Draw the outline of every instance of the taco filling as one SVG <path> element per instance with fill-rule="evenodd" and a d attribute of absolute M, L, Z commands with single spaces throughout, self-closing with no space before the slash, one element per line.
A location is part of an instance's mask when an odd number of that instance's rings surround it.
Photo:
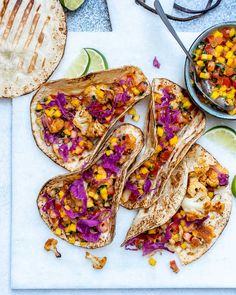
<path fill-rule="evenodd" d="M 187 252 L 187 255 L 193 255 L 196 250 L 201 247 L 208 248 L 219 233 L 215 231 L 217 226 L 214 221 L 220 216 L 222 215 L 225 209 L 225 204 L 221 198 L 222 191 L 228 184 L 229 175 L 227 170 L 223 168 L 218 164 L 212 165 L 208 165 L 206 163 L 200 167 L 196 167 L 193 171 L 189 173 L 187 192 L 181 206 L 177 212 L 168 222 L 161 226 L 149 230 L 135 237 L 130 239 L 126 242 L 125 247 L 128 250 L 142 250 L 144 256 L 145 255 L 152 254 L 159 250 L 164 250 L 172 252 L 181 253 L 181 251 Z"/>
<path fill-rule="evenodd" d="M 135 73 L 126 74 L 122 79 L 109 84 L 96 84 L 88 86 L 78 95 L 68 95 L 65 93 L 57 93 L 57 95 L 50 95 L 39 99 L 35 107 L 37 124 L 41 127 L 41 136 L 46 145 L 51 146 L 56 157 L 65 163 L 70 162 L 76 157 L 85 158 L 96 146 L 98 142 L 103 136 L 113 121 L 121 115 L 128 107 L 134 103 L 137 96 L 142 96 L 148 88 L 147 82 L 143 80 L 142 76 L 135 75 Z"/>
<path fill-rule="evenodd" d="M 192 115 L 191 112 L 194 108 L 188 97 L 183 94 L 182 92 L 177 95 L 174 94 L 172 87 L 166 87 L 161 89 L 160 93 L 154 93 L 155 109 L 155 120 L 156 128 L 157 146 L 154 154 L 132 173 L 127 180 L 122 199 L 124 202 L 129 202 L 134 203 L 143 199 L 145 195 L 158 188 L 160 183 L 156 182 L 156 178 L 163 165 L 167 162 L 174 150 L 179 139 L 178 136 L 184 126 L 190 123 L 192 119 Z"/>
<path fill-rule="evenodd" d="M 80 246 L 86 246 L 86 242 L 96 243 L 105 235 L 110 231 L 112 215 L 116 213 L 113 204 L 117 194 L 118 180 L 122 171 L 122 167 L 130 158 L 134 150 L 137 143 L 136 137 L 131 132 L 123 135 L 114 136 L 110 138 L 104 151 L 100 158 L 91 166 L 81 174 L 76 174 L 72 181 L 65 179 L 57 182 L 56 186 L 47 186 L 40 199 L 40 209 L 44 219 L 47 219 L 52 231 L 59 236 L 63 237 L 72 244 L 79 243 Z"/>

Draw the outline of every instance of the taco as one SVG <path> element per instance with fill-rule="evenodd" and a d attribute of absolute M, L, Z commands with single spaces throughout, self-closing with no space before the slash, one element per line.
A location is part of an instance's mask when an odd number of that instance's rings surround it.
<path fill-rule="evenodd" d="M 155 203 L 151 208 L 140 210 L 128 232 L 124 244 L 126 249 L 131 250 L 135 250 L 142 249 L 144 255 L 152 254 L 156 251 L 163 250 L 174 252 L 178 255 L 182 264 L 188 264 L 199 258 L 213 245 L 224 229 L 227 224 L 230 217 L 232 204 L 232 196 L 228 181 L 229 178 L 228 171 L 224 168 L 204 149 L 199 145 L 195 144 L 189 151 L 184 159 L 176 169 L 167 183 L 160 202 Z"/>
<path fill-rule="evenodd" d="M 33 134 L 38 147 L 55 162 L 68 170 L 73 172 L 87 165 L 96 155 L 107 133 L 118 120 L 136 103 L 145 97 L 150 94 L 150 87 L 147 79 L 142 72 L 138 68 L 131 66 L 127 66 L 122 68 L 92 73 L 77 79 L 64 79 L 44 84 L 32 99 L 31 106 L 31 121 Z"/>
<path fill-rule="evenodd" d="M 43 187 L 38 196 L 37 203 L 40 215 L 51 231 L 64 240 L 74 245 L 86 248 L 95 248 L 102 247 L 112 242 L 114 236 L 116 215 L 119 205 L 119 201 L 123 188 L 127 170 L 143 147 L 143 132 L 138 128 L 129 124 L 123 124 L 118 127 L 111 134 L 107 141 L 92 163 L 85 169 L 66 175 L 56 177 L 48 181 Z"/>
<path fill-rule="evenodd" d="M 148 208 L 158 200 L 171 174 L 175 168 L 182 159 L 189 149 L 200 136 L 205 128 L 205 119 L 204 114 L 191 103 L 188 95 L 184 89 L 169 80 L 163 79 L 154 79 L 152 86 L 152 97 L 149 108 L 150 114 L 147 126 L 147 138 L 149 138 L 144 154 L 136 164 L 131 168 L 128 174 L 124 191 L 121 200 L 121 205 L 129 209 Z"/>

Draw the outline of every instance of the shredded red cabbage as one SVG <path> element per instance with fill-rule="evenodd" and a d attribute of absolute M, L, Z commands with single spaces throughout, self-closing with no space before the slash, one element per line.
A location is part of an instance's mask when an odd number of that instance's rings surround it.
<path fill-rule="evenodd" d="M 153 66 L 159 69 L 160 68 L 160 64 L 156 56 L 155 55 L 153 62 Z"/>
<path fill-rule="evenodd" d="M 140 192 L 139 192 L 136 184 L 131 182 L 132 181 L 127 181 L 125 187 L 127 190 L 131 191 L 131 192 L 135 197 L 139 197 L 140 196 Z"/>
<path fill-rule="evenodd" d="M 213 166 L 210 167 L 218 174 L 219 185 L 222 186 L 227 186 L 229 182 L 229 175 L 225 174 L 221 172 Z"/>
<path fill-rule="evenodd" d="M 153 243 L 149 241 L 145 241 L 143 244 L 142 251 L 143 251 L 143 255 L 147 255 L 152 253 L 157 250 L 165 250 L 170 252 L 173 253 L 172 251 L 167 248 L 163 242 L 157 242 Z"/>
<path fill-rule="evenodd" d="M 126 90 L 122 93 L 117 94 L 116 98 L 115 99 L 115 104 L 117 103 L 121 103 L 123 104 L 130 100 L 131 96 L 129 96 L 127 90 Z"/>
<path fill-rule="evenodd" d="M 113 114 L 114 110 L 114 106 L 110 109 L 103 110 L 103 105 L 96 101 L 92 101 L 90 105 L 87 108 L 88 112 L 94 117 L 101 123 L 104 123 L 104 119 L 105 119 Z"/>
<path fill-rule="evenodd" d="M 58 152 L 63 159 L 64 162 L 67 162 L 68 161 L 69 149 L 67 144 L 61 144 L 63 145 L 59 146 Z"/>
<path fill-rule="evenodd" d="M 144 187 L 144 193 L 146 194 L 150 192 L 152 184 L 151 180 L 147 177 L 145 181 L 144 185 L 143 189 Z"/>
<path fill-rule="evenodd" d="M 99 239 L 101 235 L 101 231 L 99 227 L 101 224 L 111 216 L 112 212 L 110 209 L 105 209 L 89 219 L 80 219 L 77 223 L 77 229 L 81 234 L 82 239 L 83 239 L 88 242 L 97 242 Z"/>

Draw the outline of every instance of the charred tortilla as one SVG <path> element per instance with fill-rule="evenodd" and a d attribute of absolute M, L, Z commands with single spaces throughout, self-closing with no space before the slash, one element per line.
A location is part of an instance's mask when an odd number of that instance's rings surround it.
<path fill-rule="evenodd" d="M 174 252 L 178 255 L 182 264 L 187 264 L 199 258 L 213 245 L 224 229 L 227 224 L 230 217 L 232 205 L 232 196 L 228 181 L 228 172 L 205 150 L 200 146 L 196 144 L 189 151 L 184 159 L 174 171 L 163 192 L 162 203 L 158 202 L 148 209 L 144 209 L 140 210 L 128 232 L 124 244 L 127 249 L 143 249 L 143 254 L 147 255 L 159 250 L 166 250 Z M 180 170 L 179 185 L 176 185 L 176 176 Z"/>
<path fill-rule="evenodd" d="M 150 89 L 148 81 L 140 69 L 132 66 L 126 66 L 126 67 L 93 73 L 77 79 L 64 79 L 47 83 L 42 86 L 33 98 L 31 104 L 31 121 L 33 134 L 37 145 L 45 154 L 58 164 L 70 171 L 76 171 L 87 165 L 96 155 L 108 132 L 117 121 L 136 103 L 150 94 Z"/>
<path fill-rule="evenodd" d="M 74 245 L 86 248 L 95 248 L 102 247 L 111 243 L 114 237 L 116 216 L 127 170 L 142 148 L 144 139 L 142 131 L 138 128 L 129 124 L 123 124 L 115 129 L 110 135 L 104 146 L 89 167 L 74 173 L 56 177 L 48 181 L 43 187 L 38 196 L 37 203 L 40 215 L 51 231 L 61 238 Z"/>
<path fill-rule="evenodd" d="M 128 173 L 125 188 L 121 200 L 121 205 L 129 209 L 148 208 L 158 200 L 172 172 L 190 148 L 200 136 L 203 132 L 205 127 L 205 118 L 203 113 L 192 104 L 186 91 L 176 84 L 166 79 L 154 79 L 152 86 L 152 97 L 149 108 L 149 120 L 147 123 L 147 140 L 146 150 L 138 163 L 135 164 Z"/>
<path fill-rule="evenodd" d="M 65 15 L 59 0 L 53 0 L 48 1 L 36 0 L 25 1 L 19 0 L 3 0 L 0 5 L 0 58 L 1 62 L 0 69 L 0 98 L 11 98 L 23 95 L 36 89 L 49 78 L 59 63 L 63 55 L 66 42 L 66 34 L 67 32 Z"/>

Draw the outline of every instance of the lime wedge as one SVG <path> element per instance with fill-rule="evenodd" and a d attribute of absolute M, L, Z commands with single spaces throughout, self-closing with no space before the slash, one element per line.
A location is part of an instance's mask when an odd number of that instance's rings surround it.
<path fill-rule="evenodd" d="M 232 128 L 225 126 L 217 126 L 210 129 L 205 133 L 204 137 L 218 145 L 226 151 L 229 152 L 236 153 L 236 133 Z"/>
<path fill-rule="evenodd" d="M 76 78 L 86 74 L 88 70 L 90 63 L 90 58 L 88 54 L 85 49 L 82 49 L 79 55 L 74 59 L 72 63 L 68 69 L 66 74 L 65 77 L 68 78 Z"/>
<path fill-rule="evenodd" d="M 71 11 L 73 11 L 77 9 L 83 4 L 85 0 L 60 0 L 61 4 L 66 8 Z"/>
<path fill-rule="evenodd" d="M 235 175 L 232 182 L 231 189 L 234 196 L 235 198 L 236 196 L 236 175 Z"/>
<path fill-rule="evenodd" d="M 91 48 L 85 48 L 85 49 L 88 54 L 90 58 L 90 63 L 89 68 L 87 73 L 99 71 L 108 69 L 108 64 L 106 59 L 103 54 L 98 51 L 98 50 Z"/>

